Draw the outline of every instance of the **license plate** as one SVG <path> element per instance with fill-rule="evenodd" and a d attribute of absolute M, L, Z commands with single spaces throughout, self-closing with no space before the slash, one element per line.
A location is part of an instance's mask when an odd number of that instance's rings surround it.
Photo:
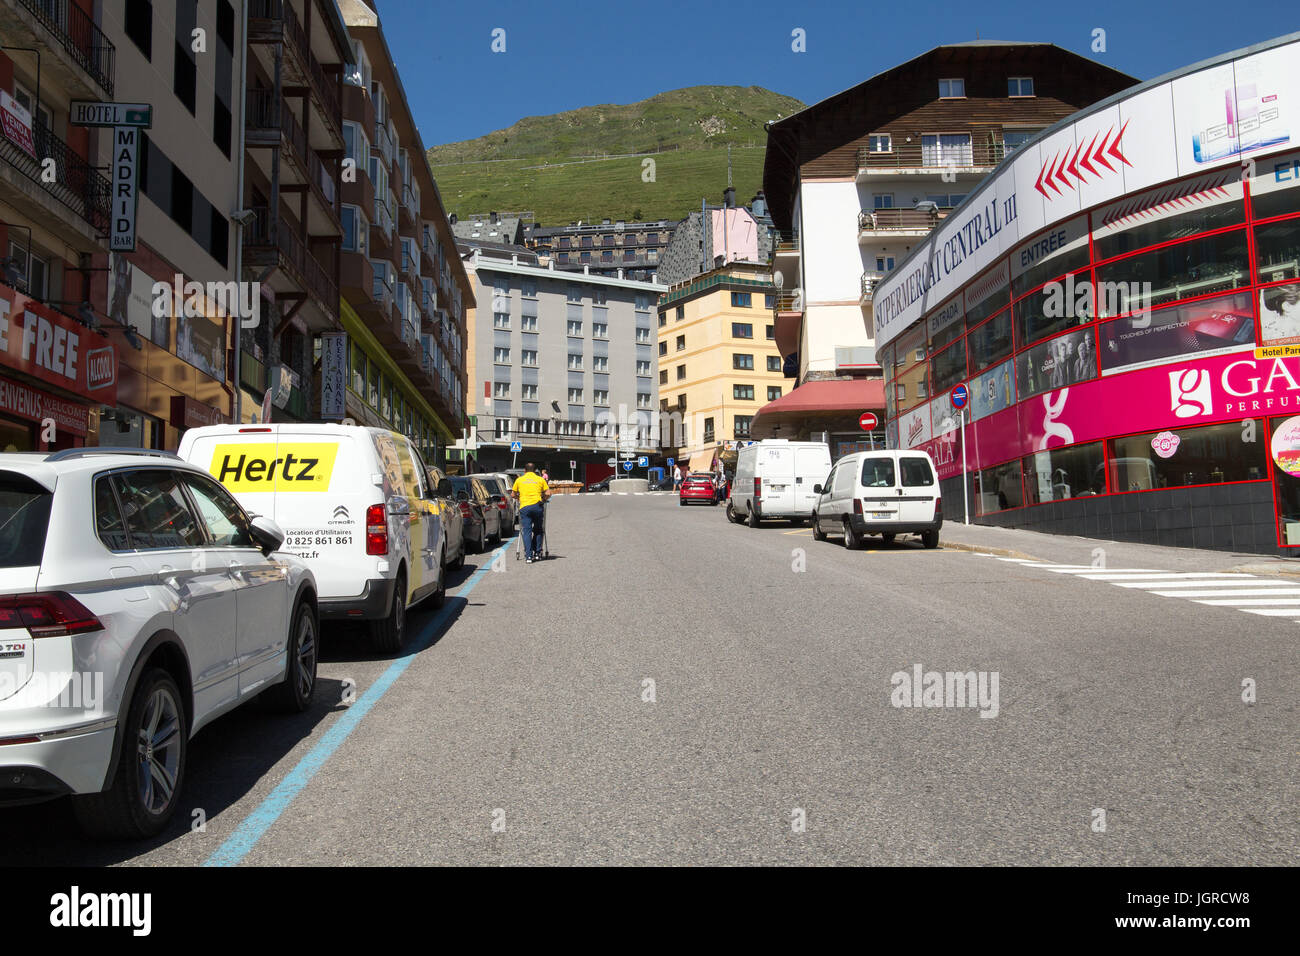
<path fill-rule="evenodd" d="M 889 519 L 894 516 L 894 512 L 871 512 L 871 517 L 877 519 Z"/>

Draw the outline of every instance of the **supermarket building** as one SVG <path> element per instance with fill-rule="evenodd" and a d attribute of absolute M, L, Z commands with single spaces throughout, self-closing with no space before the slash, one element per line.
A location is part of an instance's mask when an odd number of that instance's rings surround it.
<path fill-rule="evenodd" d="M 874 336 L 886 384 L 887 439 L 891 447 L 926 449 L 939 467 L 946 518 L 989 524 L 1128 541 L 1262 553 L 1300 548 L 1300 34 L 1293 34 L 1186 68 L 1115 95 L 1043 131 L 1008 158 L 881 283 L 875 297 Z M 955 409 L 952 389 L 967 388 L 965 409 Z"/>

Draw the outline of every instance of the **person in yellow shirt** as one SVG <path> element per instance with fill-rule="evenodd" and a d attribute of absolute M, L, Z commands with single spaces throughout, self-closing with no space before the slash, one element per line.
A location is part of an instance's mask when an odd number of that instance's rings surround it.
<path fill-rule="evenodd" d="M 541 539 L 544 516 L 544 502 L 551 496 L 547 482 L 536 473 L 536 466 L 531 462 L 526 465 L 526 472 L 513 483 L 512 494 L 520 506 L 521 531 L 527 564 L 541 558 Z"/>

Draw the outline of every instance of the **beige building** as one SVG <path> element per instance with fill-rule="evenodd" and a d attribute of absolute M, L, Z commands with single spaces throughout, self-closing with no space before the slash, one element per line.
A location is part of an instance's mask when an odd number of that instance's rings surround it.
<path fill-rule="evenodd" d="M 658 305 L 658 353 L 660 408 L 660 441 L 666 453 L 696 471 L 713 470 L 715 457 L 721 462 L 734 461 L 734 442 L 748 440 L 753 416 L 766 403 L 780 398 L 786 384 L 772 322 L 775 291 L 767 266 L 732 263 L 671 287 Z"/>

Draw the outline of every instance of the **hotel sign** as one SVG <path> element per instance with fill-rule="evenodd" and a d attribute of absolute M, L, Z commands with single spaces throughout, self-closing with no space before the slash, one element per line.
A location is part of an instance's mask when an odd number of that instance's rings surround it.
<path fill-rule="evenodd" d="M 70 105 L 70 122 L 74 125 L 111 128 L 111 193 L 109 247 L 113 252 L 134 251 L 136 244 L 136 214 L 138 199 L 138 153 L 143 129 L 152 128 L 152 108 L 151 104 L 74 101 Z"/>
<path fill-rule="evenodd" d="M 74 125 L 104 127 L 124 127 L 151 128 L 151 104 L 101 102 L 97 101 L 72 101 L 70 105 L 70 122 Z"/>

